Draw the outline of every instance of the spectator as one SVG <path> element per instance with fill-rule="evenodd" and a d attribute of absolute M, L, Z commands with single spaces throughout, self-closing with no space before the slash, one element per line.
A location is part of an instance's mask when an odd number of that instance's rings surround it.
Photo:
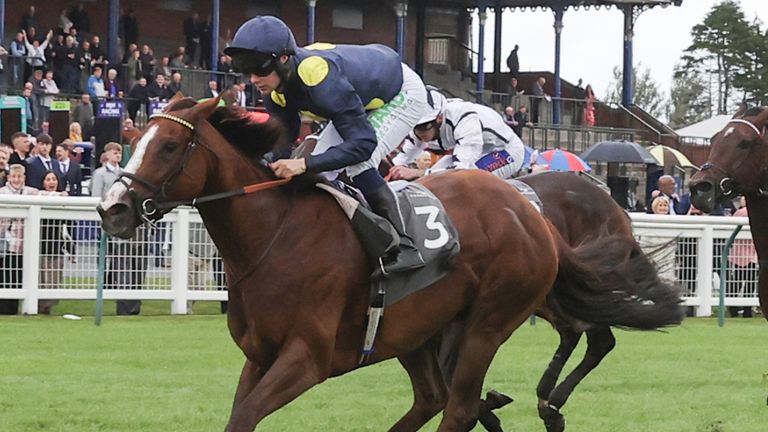
<path fill-rule="evenodd" d="M 4 186 L 7 178 L 9 165 L 8 162 L 13 149 L 5 144 L 0 144 L 0 187 Z"/>
<path fill-rule="evenodd" d="M 155 63 L 154 57 L 149 46 L 145 44 L 142 46 L 139 58 L 141 65 L 142 76 L 149 81 L 151 78 Z"/>
<path fill-rule="evenodd" d="M 204 97 L 207 98 L 212 98 L 217 97 L 219 96 L 218 85 L 217 81 L 213 80 L 212 80 L 208 82 L 208 87 L 206 90 Z"/>
<path fill-rule="evenodd" d="M 73 109 L 73 121 L 80 124 L 82 131 L 82 137 L 86 140 L 90 139 L 94 122 L 94 112 L 91 97 L 88 93 L 81 96 L 81 102 Z M 102 84 L 102 92 L 103 90 L 103 82 Z"/>
<path fill-rule="evenodd" d="M 81 42 L 80 36 L 76 27 L 72 27 L 71 29 L 70 27 L 69 37 L 70 35 L 73 39 L 73 46 L 76 48 L 80 46 L 82 42 L 87 42 L 87 40 Z"/>
<path fill-rule="evenodd" d="M 646 242 L 646 246 L 653 250 L 657 250 L 654 259 L 660 279 L 667 281 L 675 281 L 675 242 L 670 243 L 670 239 L 663 237 L 649 237 Z M 654 198 L 650 206 L 653 214 L 662 215 L 670 214 L 671 209 L 670 200 L 665 196 L 660 195 Z"/>
<path fill-rule="evenodd" d="M 250 101 L 248 100 L 248 96 L 245 90 L 245 83 L 241 82 L 232 86 L 232 91 L 234 95 L 234 100 L 233 104 L 241 107 L 245 107 L 250 106 Z"/>
<path fill-rule="evenodd" d="M 205 22 L 200 22 L 200 56 L 199 63 L 202 68 L 207 70 L 211 69 L 212 43 L 212 33 L 211 16 L 208 15 Z"/>
<path fill-rule="evenodd" d="M 26 79 L 28 75 L 28 64 L 23 60 L 27 55 L 27 50 L 24 33 L 20 32 L 16 33 L 16 38 L 11 42 L 9 47 L 11 59 L 10 60 L 12 67 L 13 78 L 13 83 L 18 83 Z"/>
<path fill-rule="evenodd" d="M 70 196 L 82 196 L 82 182 L 83 178 L 81 168 L 79 164 L 74 162 L 70 159 L 67 140 L 65 141 L 56 145 L 54 152 L 59 168 L 57 174 L 60 180 L 59 185 L 59 191 L 64 191 Z"/>
<path fill-rule="evenodd" d="M 100 38 L 98 35 L 94 35 L 91 40 L 90 49 L 94 65 L 99 65 L 104 69 L 109 63 L 106 53 L 104 49 L 100 43 Z"/>
<path fill-rule="evenodd" d="M 519 72 L 519 65 L 518 52 L 519 46 L 516 44 L 513 49 L 510 53 L 506 61 L 510 72 L 510 77 L 516 77 Z"/>
<path fill-rule="evenodd" d="M 79 75 L 82 82 L 80 83 L 81 89 L 85 85 L 87 85 L 87 81 L 91 74 L 95 62 L 92 55 L 90 43 L 89 41 L 84 41 L 76 50 L 80 71 Z"/>
<path fill-rule="evenodd" d="M 202 34 L 202 27 L 199 19 L 199 15 L 197 12 L 193 12 L 183 23 L 183 31 L 185 36 L 186 44 L 187 63 L 190 65 L 195 65 L 195 58 Z"/>
<path fill-rule="evenodd" d="M 596 98 L 593 90 L 591 85 L 587 85 L 584 94 L 585 103 L 584 116 L 585 121 L 586 125 L 590 127 L 594 127 L 596 123 L 595 108 L 595 104 Z"/>
<path fill-rule="evenodd" d="M 23 277 L 22 255 L 23 251 L 24 227 L 24 219 L 18 218 L 0 218 L 0 232 L 6 241 L 6 253 L 0 257 L 0 288 L 9 289 L 21 289 Z M 0 194 L 11 195 L 34 195 L 38 193 L 37 189 L 25 186 L 25 179 L 26 167 L 18 164 L 10 167 L 6 184 L 0 190 Z M 0 315 L 18 315 L 18 299 L 2 299 L 0 303 Z"/>
<path fill-rule="evenodd" d="M 11 141 L 13 148 L 13 152 L 9 158 L 8 165 L 20 164 L 24 166 L 26 171 L 26 160 L 29 155 L 31 147 L 31 143 L 29 135 L 24 132 L 17 132 L 11 135 Z"/>
<path fill-rule="evenodd" d="M 182 75 L 178 72 L 174 72 L 171 76 L 171 81 L 167 87 L 169 96 L 172 97 L 177 93 L 182 90 Z"/>
<path fill-rule="evenodd" d="M 531 100 L 532 106 L 532 123 L 538 123 L 540 118 L 540 112 L 542 99 L 549 99 L 549 96 L 545 93 L 544 88 L 545 83 L 546 85 L 546 79 L 543 77 L 539 77 L 533 86 L 532 91 L 532 96 Z"/>
<path fill-rule="evenodd" d="M 137 44 L 139 33 L 139 28 L 137 19 L 133 8 L 129 8 L 127 14 L 121 16 L 119 20 L 119 36 L 123 43 L 124 51 L 128 52 L 128 47 L 133 44 Z"/>
<path fill-rule="evenodd" d="M 140 289 L 143 284 L 147 262 L 143 240 L 146 238 L 146 230 L 142 227 L 137 230 L 137 235 L 131 240 L 123 240 L 115 239 L 109 243 L 109 268 L 105 279 L 107 288 L 134 289 Z M 108 190 L 117 179 L 121 171 L 119 164 L 122 157 L 122 148 L 119 143 L 111 142 L 105 145 L 103 156 L 104 164 L 93 173 L 91 195 L 104 199 Z M 135 300 L 117 300 L 117 315 L 136 315 L 140 313 L 141 301 Z"/>
<path fill-rule="evenodd" d="M 34 133 L 36 130 L 36 125 L 35 112 L 33 108 L 34 103 L 32 95 L 32 83 L 28 82 L 24 86 L 22 93 L 22 97 L 24 100 L 24 106 L 25 114 L 27 121 L 27 133 Z"/>
<path fill-rule="evenodd" d="M 518 110 L 513 117 L 515 124 L 512 128 L 516 135 L 522 139 L 523 135 L 523 127 L 533 127 L 533 123 L 530 121 L 529 114 L 525 105 L 521 105 Z"/>
<path fill-rule="evenodd" d="M 156 75 L 160 73 L 167 77 L 172 77 L 172 70 L 170 66 L 170 60 L 168 56 L 161 57 L 161 63 L 155 69 L 154 74 Z"/>
<path fill-rule="evenodd" d="M 67 147 L 68 152 L 70 161 L 78 166 L 81 162 L 82 158 L 83 148 L 76 146 L 75 141 L 71 140 L 72 139 L 68 139 L 63 141 L 63 142 Z M 72 129 L 70 126 L 70 136 Z M 78 126 L 79 129 L 79 123 Z"/>
<path fill-rule="evenodd" d="M 55 96 L 54 95 L 61 93 L 53 77 L 53 71 L 48 69 L 45 73 L 45 77 L 42 81 L 43 94 L 40 101 L 41 109 L 41 126 L 48 121 L 51 107 Z"/>
<path fill-rule="evenodd" d="M 69 34 L 71 28 L 72 28 L 73 24 L 67 15 L 67 9 L 62 9 L 60 13 L 58 26 L 59 30 L 59 34 L 64 35 Z"/>
<path fill-rule="evenodd" d="M 127 63 L 128 61 L 132 56 L 135 51 L 138 51 L 138 46 L 135 44 L 130 44 L 124 52 L 124 57 L 123 55 L 122 63 Z"/>
<path fill-rule="evenodd" d="M 87 84 L 88 93 L 90 97 L 94 104 L 98 103 L 98 99 L 105 97 L 107 94 L 104 82 L 102 78 L 102 68 L 99 66 L 94 66 L 93 70 L 93 74 L 89 78 Z"/>
<path fill-rule="evenodd" d="M 517 78 L 513 77 L 511 77 L 509 82 L 507 91 L 511 98 L 512 97 L 513 97 L 521 95 L 525 92 L 524 91 L 518 89 L 518 82 Z"/>
<path fill-rule="evenodd" d="M 130 55 L 130 58 L 127 60 L 126 67 L 128 79 L 128 84 L 129 88 L 133 88 L 139 80 L 143 78 L 142 64 L 140 60 L 140 53 L 138 50 L 134 50 Z"/>
<path fill-rule="evenodd" d="M 675 179 L 669 175 L 663 175 L 658 180 L 658 190 L 651 193 L 651 200 L 659 196 L 667 197 L 668 203 L 668 214 L 676 215 L 683 215 L 687 214 L 691 206 L 690 199 L 690 194 L 686 193 L 681 197 L 676 193 L 677 185 Z M 653 208 L 650 204 L 648 207 Z"/>
<path fill-rule="evenodd" d="M 27 36 L 26 31 L 22 31 L 27 52 L 28 57 L 27 59 L 30 69 L 35 69 L 33 68 L 42 69 L 46 63 L 45 51 L 48 46 L 49 42 L 53 35 L 53 31 L 49 30 L 45 39 L 41 44 L 39 40 L 34 39 L 30 40 Z"/>
<path fill-rule="evenodd" d="M 34 5 L 30 5 L 28 9 L 28 13 L 22 16 L 20 30 L 27 30 L 32 27 L 37 28 L 38 26 L 38 22 L 36 14 L 36 10 Z"/>
<path fill-rule="evenodd" d="M 752 297 L 757 291 L 757 282 L 759 278 L 758 265 L 758 258 L 753 241 L 748 239 L 735 239 L 728 261 L 732 268 L 730 276 L 728 280 L 728 293 L 741 297 Z M 730 306 L 728 308 L 731 317 L 737 317 L 741 312 L 743 318 L 752 318 L 752 308 L 748 306 L 744 307 Z M 742 195 L 739 199 L 739 209 L 734 212 L 733 216 L 742 217 L 749 217 L 745 199 Z"/>
<path fill-rule="evenodd" d="M 74 251 L 71 242 L 65 241 L 64 231 L 71 231 L 66 227 L 70 222 L 65 220 L 51 219 L 43 219 L 41 223 L 40 238 L 40 289 L 58 289 L 63 288 L 63 251 L 65 250 L 71 255 Z M 42 188 L 37 194 L 51 196 L 67 196 L 66 192 L 60 192 L 59 177 L 54 171 L 45 171 L 41 180 Z M 60 302 L 57 300 L 39 300 L 38 307 L 38 313 L 50 316 L 52 307 Z"/>
<path fill-rule="evenodd" d="M 31 98 L 33 114 L 35 121 L 33 127 L 35 130 L 39 130 L 43 121 L 47 120 L 47 117 L 43 120 L 43 99 L 45 95 L 45 89 L 43 83 L 43 73 L 42 69 L 35 69 L 29 83 L 31 83 L 31 92 L 32 90 Z"/>
<path fill-rule="evenodd" d="M 117 76 L 118 72 L 114 69 L 109 69 L 107 73 L 107 79 L 104 83 L 106 93 L 106 97 L 111 98 L 123 97 L 123 93 L 119 84 L 117 80 Z"/>
<path fill-rule="evenodd" d="M 157 74 L 156 78 L 154 82 L 148 86 L 147 91 L 149 99 L 160 100 L 166 100 L 170 98 L 169 92 L 166 83 L 165 76 L 162 74 Z"/>
<path fill-rule="evenodd" d="M 83 142 L 82 128 L 79 122 L 73 120 L 69 127 L 69 140 L 76 142 Z"/>
<path fill-rule="evenodd" d="M 58 161 L 52 157 L 51 153 L 52 149 L 52 138 L 46 134 L 41 134 L 37 136 L 37 143 L 36 148 L 38 152 L 36 156 L 27 159 L 27 165 L 26 182 L 27 186 L 33 187 L 39 190 L 43 188 L 43 179 L 44 175 L 47 171 L 60 172 L 61 170 Z"/>
<path fill-rule="evenodd" d="M 187 64 L 185 62 L 185 55 L 183 51 L 178 51 L 168 65 L 174 70 L 178 70 L 187 68 Z"/>
<path fill-rule="evenodd" d="M 61 87 L 64 92 L 69 93 L 77 93 L 79 90 L 79 85 L 78 78 L 80 70 L 80 60 L 77 55 L 74 39 L 70 34 L 65 39 L 65 44 L 61 50 L 62 60 L 62 83 Z"/>
<path fill-rule="evenodd" d="M 77 7 L 72 9 L 70 13 L 69 17 L 72 22 L 74 27 L 78 29 L 84 33 L 90 33 L 91 30 L 90 25 L 90 19 L 82 1 Z"/>
<path fill-rule="evenodd" d="M 130 119 L 135 123 L 137 113 L 141 105 L 143 104 L 148 108 L 149 101 L 149 97 L 146 79 L 142 77 L 134 87 L 130 91 L 128 95 L 129 98 L 127 108 Z"/>
<path fill-rule="evenodd" d="M 415 168 L 421 170 L 425 170 L 429 169 L 432 165 L 432 154 L 427 151 L 423 151 L 415 160 Z"/>

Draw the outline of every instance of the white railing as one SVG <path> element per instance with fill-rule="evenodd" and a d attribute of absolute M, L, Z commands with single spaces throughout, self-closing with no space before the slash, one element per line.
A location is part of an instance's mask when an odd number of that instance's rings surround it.
<path fill-rule="evenodd" d="M 0 299 L 21 299 L 23 313 L 37 314 L 40 299 L 96 299 L 99 217 L 95 210 L 98 198 L 84 198 L 0 195 L 0 222 L 14 219 L 24 227 L 21 279 L 18 283 L 12 282 L 9 255 L 0 259 Z M 139 240 L 125 241 L 110 239 L 107 254 L 107 271 L 104 294 L 105 299 L 171 300 L 171 314 L 186 314 L 188 301 L 221 301 L 227 298 L 221 262 L 196 210 L 191 208 L 180 208 L 166 215 L 158 230 L 139 229 Z M 684 288 L 686 305 L 695 307 L 697 316 L 710 316 L 713 305 L 718 304 L 720 259 L 725 242 L 737 225 L 742 224 L 746 227 L 736 238 L 740 240 L 751 240 L 747 219 L 740 217 L 676 216 L 631 214 L 636 237 L 645 246 L 652 248 L 676 238 L 660 255 L 663 276 L 674 280 Z M 725 294 L 725 306 L 757 306 L 758 302 L 756 293 L 757 275 L 756 268 L 739 272 L 729 262 L 729 276 Z M 73 227 L 63 230 L 73 236 L 74 250 L 67 246 L 63 253 L 58 234 L 51 238 L 66 220 Z"/>

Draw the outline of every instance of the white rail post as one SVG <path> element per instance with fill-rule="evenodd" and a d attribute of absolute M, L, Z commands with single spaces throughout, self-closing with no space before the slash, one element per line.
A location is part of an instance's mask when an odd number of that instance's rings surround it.
<path fill-rule="evenodd" d="M 23 270 L 22 285 L 24 296 L 22 306 L 22 314 L 35 315 L 38 313 L 38 297 L 39 283 L 40 261 L 40 249 L 41 207 L 32 205 L 29 208 L 28 216 L 24 224 L 23 239 L 23 259 L 22 266 Z"/>
<path fill-rule="evenodd" d="M 190 220 L 190 209 L 177 209 L 178 217 L 176 222 L 172 224 L 172 232 L 171 289 L 173 293 L 173 298 L 171 306 L 171 314 L 187 314 L 188 286 L 188 266 L 189 244 Z"/>
<path fill-rule="evenodd" d="M 711 225 L 703 225 L 702 236 L 698 241 L 697 262 L 697 268 L 698 272 L 696 290 L 697 297 L 699 298 L 700 304 L 696 311 L 696 317 L 708 317 L 712 315 L 713 296 L 713 261 L 714 231 Z"/>

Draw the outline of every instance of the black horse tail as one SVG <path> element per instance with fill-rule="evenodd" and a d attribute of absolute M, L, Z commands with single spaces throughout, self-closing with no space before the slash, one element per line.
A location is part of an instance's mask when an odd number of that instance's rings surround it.
<path fill-rule="evenodd" d="M 565 242 L 557 231 L 552 228 L 553 234 L 559 243 L 559 270 L 553 290 L 548 299 L 550 306 L 563 312 L 568 316 L 590 324 L 613 326 L 630 329 L 651 330 L 678 324 L 684 319 L 684 308 L 679 287 L 661 280 L 656 267 L 650 258 L 640 248 L 635 240 L 626 236 L 606 235 L 587 240 L 576 248 L 572 248 Z"/>

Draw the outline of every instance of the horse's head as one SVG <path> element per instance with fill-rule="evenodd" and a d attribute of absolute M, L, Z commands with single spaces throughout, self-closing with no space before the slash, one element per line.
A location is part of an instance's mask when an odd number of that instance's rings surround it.
<path fill-rule="evenodd" d="M 161 218 L 163 214 L 170 210 L 170 206 L 159 205 L 171 200 L 185 200 L 197 196 L 205 185 L 207 164 L 204 151 L 195 151 L 199 146 L 196 137 L 196 125 L 211 115 L 218 103 L 218 99 L 212 99 L 198 104 L 190 99 L 184 99 L 178 94 L 173 99 L 164 113 L 152 116 L 139 139 L 132 143 L 132 156 L 116 182 L 111 187 L 102 201 L 98 204 L 97 209 L 102 219 L 102 227 L 109 234 L 123 238 L 130 238 L 141 221 L 153 221 Z"/>
<path fill-rule="evenodd" d="M 712 137 L 710 154 L 708 160 L 692 178 L 690 184 L 692 204 L 697 208 L 709 213 L 717 203 L 740 194 L 763 194 L 767 180 L 768 160 L 768 143 L 764 137 L 768 120 L 768 109 L 752 108 L 741 117 L 730 120 L 724 129 Z"/>

